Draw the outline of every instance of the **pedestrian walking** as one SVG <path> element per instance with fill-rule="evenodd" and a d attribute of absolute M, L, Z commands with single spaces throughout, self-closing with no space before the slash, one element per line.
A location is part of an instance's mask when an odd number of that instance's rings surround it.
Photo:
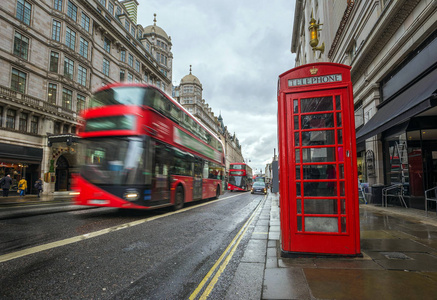
<path fill-rule="evenodd" d="M 8 174 L 0 180 L 0 185 L 2 189 L 3 193 L 3 197 L 8 197 L 9 191 L 10 188 L 12 184 L 12 180 L 9 174 Z"/>
<path fill-rule="evenodd" d="M 23 178 L 19 181 L 18 185 L 18 189 L 20 197 L 26 196 L 25 195 L 25 194 L 27 187 L 27 181 Z"/>
<path fill-rule="evenodd" d="M 35 185 L 34 186 L 37 191 L 37 197 L 40 198 L 41 194 L 43 191 L 43 183 L 41 178 L 39 178 L 35 183 Z"/>

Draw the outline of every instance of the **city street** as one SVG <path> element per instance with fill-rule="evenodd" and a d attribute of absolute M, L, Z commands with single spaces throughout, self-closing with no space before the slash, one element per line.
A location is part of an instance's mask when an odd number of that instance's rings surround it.
<path fill-rule="evenodd" d="M 19 217 L 15 212 L 12 218 L 2 218 L 0 236 L 0 270 L 2 277 L 0 284 L 0 298 L 6 299 L 187 299 L 197 290 L 199 296 L 207 290 L 207 284 L 219 277 L 218 281 L 208 293 L 212 299 L 223 299 L 228 291 L 248 239 L 245 233 L 254 217 L 259 213 L 266 196 L 227 192 L 216 201 L 204 201 L 196 203 L 176 212 L 170 210 L 140 211 L 121 210 L 113 208 L 99 208 L 68 210 L 69 206 L 52 213 Z M 205 277 L 211 269 L 212 273 L 209 279 Z M 221 266 L 214 269 L 216 262 Z M 215 276 L 218 271 L 222 275 Z"/>

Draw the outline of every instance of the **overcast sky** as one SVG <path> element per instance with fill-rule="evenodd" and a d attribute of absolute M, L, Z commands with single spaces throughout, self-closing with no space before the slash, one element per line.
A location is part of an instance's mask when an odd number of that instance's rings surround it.
<path fill-rule="evenodd" d="M 203 89 L 203 97 L 217 116 L 221 113 L 229 132 L 235 133 L 241 144 L 244 158 L 250 160 L 249 164 L 254 171 L 264 170 L 266 163 L 271 162 L 275 147 L 277 152 L 277 81 L 280 74 L 294 67 L 294 54 L 290 53 L 295 1 L 285 0 L 260 1 L 234 0 L 139 0 L 138 15 L 138 23 L 145 27 L 153 23 L 153 14 L 157 13 L 157 26 L 161 27 L 172 39 L 173 67 L 173 85 L 179 85 L 182 78 L 189 73 L 189 66 L 192 65 L 192 72 L 201 82 Z"/>

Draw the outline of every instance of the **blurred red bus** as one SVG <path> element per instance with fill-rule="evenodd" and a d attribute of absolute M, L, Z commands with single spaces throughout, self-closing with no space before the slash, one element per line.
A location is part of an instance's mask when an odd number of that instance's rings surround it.
<path fill-rule="evenodd" d="M 225 160 L 223 144 L 216 136 L 200 123 L 176 101 L 155 87 L 144 84 L 115 83 L 103 87 L 96 92 L 90 100 L 89 108 L 82 113 L 85 124 L 78 133 L 81 138 L 79 154 L 81 168 L 80 173 L 74 181 L 75 203 L 81 205 L 144 209 L 156 208 L 173 205 L 175 209 L 181 209 L 186 202 L 210 198 L 216 198 L 222 193 L 224 181 L 224 166 Z"/>
<path fill-rule="evenodd" d="M 231 192 L 235 190 L 240 191 L 247 191 L 251 190 L 252 184 L 252 171 L 251 167 L 244 163 L 230 163 L 229 177 L 228 188 Z"/>

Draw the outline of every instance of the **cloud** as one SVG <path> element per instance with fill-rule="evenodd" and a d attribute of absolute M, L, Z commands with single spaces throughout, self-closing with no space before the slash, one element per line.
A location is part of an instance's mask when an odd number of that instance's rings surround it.
<path fill-rule="evenodd" d="M 172 39 L 173 67 L 173 83 L 178 86 L 181 79 L 189 73 L 189 66 L 192 65 L 192 73 L 201 81 L 203 88 L 203 97 L 217 116 L 221 113 L 225 124 L 230 132 L 235 133 L 241 144 L 244 157 L 251 160 L 252 169 L 264 169 L 266 162 L 272 159 L 274 150 L 277 146 L 277 81 L 280 74 L 293 67 L 295 58 L 290 51 L 294 1 L 282 0 L 256 2 L 245 0 L 234 1 L 226 0 L 215 1 L 193 0 L 170 0 L 166 1 L 154 0 L 141 1 L 138 10 L 138 22 L 144 26 L 152 24 L 153 14 L 157 13 L 157 25 L 164 29 Z"/>

